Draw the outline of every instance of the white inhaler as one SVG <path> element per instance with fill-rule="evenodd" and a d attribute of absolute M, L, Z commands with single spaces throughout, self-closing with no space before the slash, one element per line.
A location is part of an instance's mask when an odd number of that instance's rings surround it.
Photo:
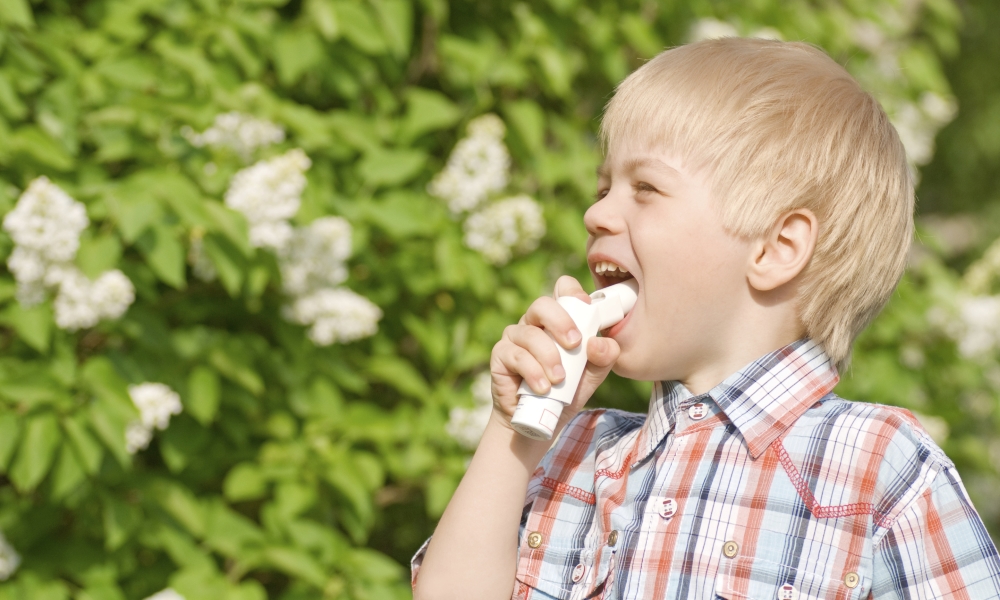
<path fill-rule="evenodd" d="M 558 297 L 557 302 L 567 311 L 582 335 L 582 341 L 574 348 L 569 351 L 556 342 L 566 376 L 564 380 L 552 386 L 545 396 L 537 394 L 523 380 L 518 390 L 519 401 L 511 421 L 512 428 L 526 437 L 538 440 L 551 440 L 564 406 L 572 402 L 588 360 L 586 350 L 589 339 L 595 337 L 599 331 L 614 325 L 623 319 L 632 309 L 637 299 L 638 283 L 633 278 L 597 291 L 590 295 L 590 304 L 571 296 Z"/>

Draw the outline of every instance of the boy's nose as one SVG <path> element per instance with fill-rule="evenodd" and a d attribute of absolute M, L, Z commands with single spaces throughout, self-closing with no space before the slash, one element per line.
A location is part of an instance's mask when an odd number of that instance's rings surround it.
<path fill-rule="evenodd" d="M 589 234 L 594 237 L 622 232 L 625 228 L 625 223 L 621 205 L 613 189 L 605 197 L 598 200 L 588 208 L 584 216 L 584 224 Z"/>

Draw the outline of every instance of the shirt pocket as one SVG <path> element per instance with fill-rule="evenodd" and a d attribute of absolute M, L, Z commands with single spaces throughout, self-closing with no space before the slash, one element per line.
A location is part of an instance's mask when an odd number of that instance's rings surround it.
<path fill-rule="evenodd" d="M 715 590 L 717 596 L 726 600 L 856 600 L 867 597 L 872 580 L 864 574 L 850 573 L 841 579 L 832 578 L 819 570 L 791 567 L 757 557 L 739 557 L 734 559 L 724 559 L 717 576 Z"/>
<path fill-rule="evenodd" d="M 527 597 L 525 587 L 542 592 L 544 596 L 564 600 L 591 598 L 607 580 L 613 562 L 614 548 L 606 545 L 594 548 L 571 543 L 564 543 L 557 539 L 550 541 L 531 537 L 536 533 L 528 533 L 520 545 L 516 577 L 518 584 L 515 591 L 515 598 Z"/>

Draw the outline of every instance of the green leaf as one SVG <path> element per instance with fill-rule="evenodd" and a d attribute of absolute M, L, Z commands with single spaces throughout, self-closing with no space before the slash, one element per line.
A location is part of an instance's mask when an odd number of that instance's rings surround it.
<path fill-rule="evenodd" d="M 379 17 L 386 40 L 393 54 L 399 58 L 406 57 L 409 53 L 412 39 L 413 21 L 413 14 L 412 3 L 408 0 L 371 0 L 373 5 Z"/>
<path fill-rule="evenodd" d="M 278 569 L 294 577 L 300 578 L 319 588 L 323 588 L 329 578 L 322 566 L 309 554 L 297 548 L 291 547 L 269 547 L 264 554 L 268 561 Z"/>
<path fill-rule="evenodd" d="M 51 306 L 47 303 L 24 309 L 19 303 L 13 303 L 0 313 L 0 322 L 9 325 L 26 344 L 41 353 L 48 353 L 52 328 L 54 323 Z"/>
<path fill-rule="evenodd" d="M 103 506 L 103 515 L 105 535 L 105 545 L 108 550 L 114 550 L 122 546 L 139 526 L 142 520 L 142 515 L 137 507 L 122 501 L 108 494 L 104 499 Z"/>
<path fill-rule="evenodd" d="M 204 206 L 216 230 L 222 234 L 243 256 L 248 258 L 252 256 L 254 251 L 249 242 L 248 226 L 244 217 L 236 211 L 231 210 L 217 202 L 206 202 Z"/>
<path fill-rule="evenodd" d="M 25 28 L 30 28 L 34 27 L 34 21 L 31 9 L 27 0 L 3 0 L 0 4 L 0 23 L 7 25 L 17 26 Z"/>
<path fill-rule="evenodd" d="M 93 281 L 104 272 L 113 269 L 118 265 L 122 254 L 122 248 L 117 236 L 111 234 L 99 235 L 89 235 L 89 232 L 85 232 L 81 239 L 75 262 L 82 272 Z"/>
<path fill-rule="evenodd" d="M 185 252 L 184 247 L 170 228 L 160 225 L 149 228 L 137 241 L 136 246 L 145 255 L 147 263 L 156 275 L 163 281 L 174 288 L 182 289 L 186 286 L 185 271 Z"/>
<path fill-rule="evenodd" d="M 255 463 L 245 462 L 237 465 L 230 470 L 223 483 L 223 492 L 226 498 L 235 502 L 263 498 L 267 491 L 267 484 L 265 478 Z"/>
<path fill-rule="evenodd" d="M 401 358 L 390 356 L 376 356 L 369 361 L 367 371 L 374 378 L 394 387 L 402 393 L 418 399 L 425 399 L 429 396 L 431 391 L 426 381 L 417 369 L 413 365 Z"/>
<path fill-rule="evenodd" d="M 433 235 L 448 219 L 446 211 L 442 203 L 423 194 L 419 194 L 404 190 L 391 190 L 379 199 L 362 205 L 364 215 L 372 222 L 398 240 L 420 235 Z"/>
<path fill-rule="evenodd" d="M 203 425 L 209 425 L 215 418 L 218 410 L 220 398 L 220 382 L 216 372 L 206 367 L 199 365 L 193 369 L 188 378 L 188 392 L 184 397 L 185 410 Z"/>
<path fill-rule="evenodd" d="M 414 87 L 407 90 L 407 110 L 400 128 L 400 138 L 405 141 L 412 140 L 427 132 L 450 128 L 461 118 L 461 111 L 449 98 L 437 91 Z"/>
<path fill-rule="evenodd" d="M 386 41 L 369 10 L 362 3 L 349 0 L 339 0 L 334 3 L 334 9 L 344 37 L 356 48 L 362 52 L 372 55 L 381 55 L 387 51 Z"/>
<path fill-rule="evenodd" d="M 21 432 L 19 419 L 13 412 L 0 412 L 0 473 L 5 473 L 19 441 Z"/>
<path fill-rule="evenodd" d="M 278 34 L 273 42 L 274 58 L 279 80 L 282 85 L 289 86 L 299 80 L 302 75 L 318 66 L 322 61 L 324 54 L 322 44 L 311 31 L 303 29 L 293 29 Z"/>
<path fill-rule="evenodd" d="M 231 346 L 226 351 L 220 348 L 213 349 L 209 354 L 208 361 L 218 372 L 258 397 L 264 390 L 264 382 L 260 376 L 247 362 L 243 362 L 244 357 L 241 356 L 237 349 Z"/>
<path fill-rule="evenodd" d="M 196 537 L 203 537 L 205 530 L 205 516 L 204 511 L 198 500 L 191 491 L 179 485 L 172 483 L 168 484 L 164 482 L 157 491 L 157 498 L 163 508 L 189 532 Z"/>
<path fill-rule="evenodd" d="M 157 201 L 145 195 L 145 188 L 137 185 L 122 186 L 109 200 L 108 204 L 114 217 L 118 224 L 118 229 L 126 243 L 133 243 L 149 228 L 163 219 L 163 209 Z M 139 197 L 133 197 L 129 194 L 136 193 L 144 193 Z M 119 195 L 125 196 L 125 199 L 117 197 Z"/>
<path fill-rule="evenodd" d="M 131 469 L 131 455 L 127 452 L 125 440 L 126 425 L 138 416 L 134 412 L 130 413 L 127 408 L 107 398 L 99 398 L 90 405 L 89 414 L 91 425 L 101 440 L 124 469 Z"/>
<path fill-rule="evenodd" d="M 221 283 L 231 297 L 238 297 L 241 291 L 247 263 L 246 259 L 229 239 L 209 233 L 203 240 L 203 249 L 215 267 Z"/>
<path fill-rule="evenodd" d="M 103 449 L 87 428 L 84 415 L 80 414 L 62 420 L 62 426 L 67 438 L 76 452 L 81 464 L 87 473 L 94 475 L 99 471 L 103 457 Z"/>
<path fill-rule="evenodd" d="M 132 402 L 128 392 L 128 384 L 120 375 L 109 359 L 104 356 L 97 356 L 87 361 L 83 366 L 80 373 L 82 380 L 96 396 L 126 407 L 132 407 Z"/>
<path fill-rule="evenodd" d="M 541 153 L 544 148 L 545 122 L 544 113 L 539 105 L 532 100 L 522 99 L 505 104 L 503 112 L 508 121 L 513 127 L 514 132 L 522 141 L 529 151 L 535 154 Z"/>
<path fill-rule="evenodd" d="M 33 126 L 25 126 L 16 130 L 7 140 L 7 150 L 12 153 L 19 153 L 25 155 L 47 167 L 60 171 L 70 171 L 74 165 L 74 160 L 62 146 L 37 127 Z"/>
<path fill-rule="evenodd" d="M 337 15 L 331 0 L 306 0 L 305 7 L 306 14 L 310 16 L 310 21 L 320 34 L 327 41 L 334 41 L 340 34 L 340 27 Z"/>
<path fill-rule="evenodd" d="M 215 500 L 209 503 L 206 508 L 206 519 L 207 527 L 205 537 L 205 543 L 210 547 L 231 558 L 240 558 L 248 547 L 262 546 L 266 539 L 262 530 L 252 521 L 241 514 L 233 510 L 220 501 Z"/>
<path fill-rule="evenodd" d="M 63 444 L 61 448 L 51 480 L 52 484 L 51 496 L 55 499 L 60 499 L 66 497 L 79 487 L 87 479 L 87 475 L 72 448 L 67 444 Z"/>
<path fill-rule="evenodd" d="M 38 485 L 48 472 L 59 448 L 60 438 L 58 423 L 55 415 L 49 412 L 45 412 L 28 418 L 23 439 L 17 454 L 9 472 L 10 479 L 22 493 L 32 490 Z"/>
<path fill-rule="evenodd" d="M 374 149 L 367 153 L 358 165 L 358 172 L 365 181 L 372 185 L 397 185 L 408 181 L 422 171 L 427 159 L 427 155 L 421 151 L 413 149 L 387 150 Z"/>
<path fill-rule="evenodd" d="M 458 486 L 459 480 L 452 476 L 445 474 L 436 474 L 429 479 L 426 492 L 426 507 L 428 516 L 435 519 L 440 517 Z"/>

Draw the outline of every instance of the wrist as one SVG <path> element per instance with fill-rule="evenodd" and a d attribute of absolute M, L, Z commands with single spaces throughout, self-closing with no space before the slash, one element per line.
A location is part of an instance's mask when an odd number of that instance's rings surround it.
<path fill-rule="evenodd" d="M 553 440 L 535 440 L 522 435 L 512 428 L 510 421 L 511 417 L 494 410 L 484 432 L 480 445 L 489 444 L 501 445 L 511 452 L 527 467 L 533 470 L 551 446 Z"/>

